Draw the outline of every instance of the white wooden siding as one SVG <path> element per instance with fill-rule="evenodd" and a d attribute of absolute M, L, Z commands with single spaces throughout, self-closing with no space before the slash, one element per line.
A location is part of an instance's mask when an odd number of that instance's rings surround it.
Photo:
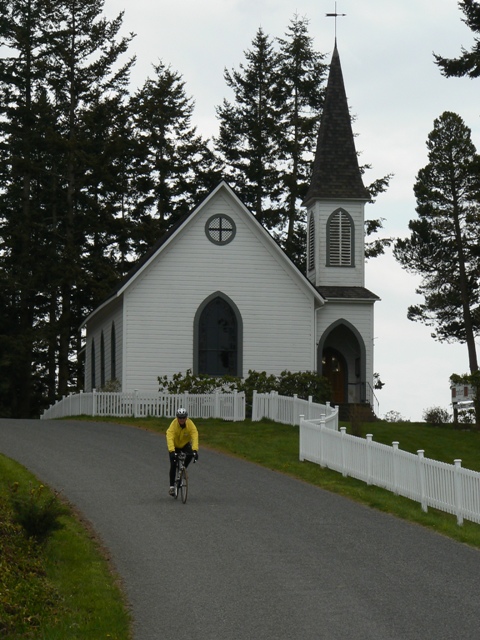
<path fill-rule="evenodd" d="M 125 325 L 124 344 L 125 350 L 124 391 L 136 388 L 146 391 L 158 389 L 157 377 L 193 368 L 193 335 L 195 313 L 203 301 L 214 292 L 221 291 L 237 305 L 243 321 L 243 375 L 247 375 L 249 369 L 277 374 L 284 370 L 313 370 L 315 366 L 314 325 L 314 296 L 307 283 L 296 275 L 271 244 L 264 239 L 247 214 L 227 192 L 222 190 L 183 228 L 182 233 L 169 244 L 125 292 Z M 205 235 L 205 224 L 210 216 L 222 213 L 230 216 L 236 223 L 236 236 L 231 243 L 221 246 L 212 244 Z"/>

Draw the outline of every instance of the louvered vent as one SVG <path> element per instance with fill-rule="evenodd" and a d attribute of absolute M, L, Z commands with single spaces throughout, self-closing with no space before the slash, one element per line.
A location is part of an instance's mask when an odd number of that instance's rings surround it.
<path fill-rule="evenodd" d="M 308 270 L 310 271 L 314 270 L 315 266 L 315 226 L 314 217 L 312 214 L 309 221 L 308 234 L 309 239 L 308 242 Z"/>
<path fill-rule="evenodd" d="M 343 210 L 339 209 L 332 214 L 329 221 L 329 266 L 352 266 L 353 262 L 353 254 L 352 250 L 353 242 L 353 227 L 352 220 L 348 213 Z"/>

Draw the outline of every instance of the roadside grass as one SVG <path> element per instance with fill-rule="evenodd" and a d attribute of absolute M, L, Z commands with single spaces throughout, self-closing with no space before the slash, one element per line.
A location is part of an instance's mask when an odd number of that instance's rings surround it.
<path fill-rule="evenodd" d="M 241 423 L 218 420 L 194 419 L 200 434 L 200 447 L 204 446 L 248 460 L 276 471 L 288 474 L 301 480 L 416 524 L 427 527 L 463 543 L 480 548 L 480 525 L 465 520 L 463 526 L 458 526 L 455 516 L 430 508 L 427 513 L 422 511 L 419 503 L 399 496 L 378 487 L 370 486 L 353 478 L 344 477 L 339 473 L 308 462 L 300 462 L 298 458 L 299 434 L 298 427 L 284 425 L 267 420 L 256 422 L 246 421 Z M 380 422 L 361 424 L 361 436 L 372 433 L 374 441 L 390 445 L 395 441 L 399 441 L 399 448 L 414 453 L 423 449 L 426 457 L 453 464 L 454 459 L 462 459 L 462 466 L 480 472 L 480 432 L 471 430 L 460 430 L 449 427 L 434 427 L 421 423 L 390 423 Z M 112 422 L 133 426 L 164 434 L 171 420 L 164 418 L 119 418 L 81 417 L 78 419 Z M 349 433 L 349 423 L 341 423 L 346 426 Z"/>
<path fill-rule="evenodd" d="M 106 555 L 85 524 L 81 522 L 67 504 L 67 514 L 60 517 L 62 528 L 54 533 L 43 545 L 26 537 L 21 527 L 14 523 L 9 488 L 16 482 L 24 492 L 39 485 L 38 480 L 21 465 L 0 454 L 0 636 L 15 640 L 31 638 L 42 640 L 127 640 L 131 639 L 130 618 L 118 580 L 112 571 Z"/>

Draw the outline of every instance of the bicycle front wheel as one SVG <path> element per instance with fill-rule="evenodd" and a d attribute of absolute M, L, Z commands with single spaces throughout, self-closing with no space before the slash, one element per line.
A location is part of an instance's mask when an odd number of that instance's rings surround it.
<path fill-rule="evenodd" d="M 176 471 L 174 487 L 174 496 L 175 500 L 177 499 L 180 492 L 180 489 L 181 475 L 177 467 Z"/>
<path fill-rule="evenodd" d="M 182 502 L 185 504 L 187 500 L 188 490 L 188 477 L 185 467 L 181 472 L 179 485 Z"/>

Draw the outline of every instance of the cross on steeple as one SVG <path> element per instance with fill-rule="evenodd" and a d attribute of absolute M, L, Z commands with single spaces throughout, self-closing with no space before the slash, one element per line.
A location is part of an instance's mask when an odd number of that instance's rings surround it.
<path fill-rule="evenodd" d="M 337 3 L 335 0 L 335 12 L 333 13 L 328 13 L 327 12 L 326 17 L 334 17 L 335 19 L 335 39 L 336 41 L 337 31 L 337 17 L 343 17 L 347 15 L 344 13 L 337 13 Z"/>

